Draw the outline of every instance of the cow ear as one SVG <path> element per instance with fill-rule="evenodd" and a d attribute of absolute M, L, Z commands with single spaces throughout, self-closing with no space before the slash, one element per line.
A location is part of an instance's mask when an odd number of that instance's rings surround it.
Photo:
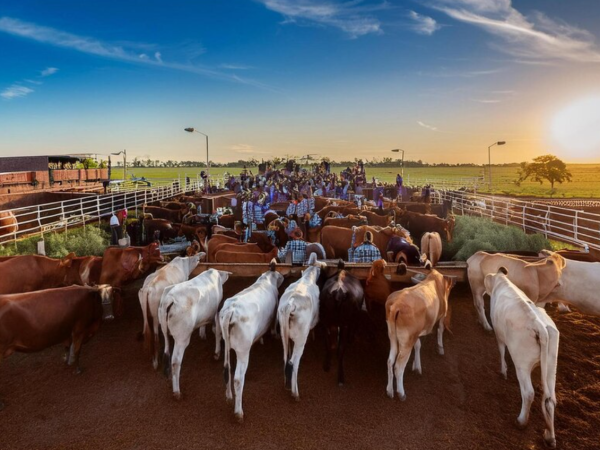
<path fill-rule="evenodd" d="M 489 274 L 485 276 L 484 280 L 485 292 L 483 293 L 486 293 L 491 297 L 493 291 L 494 283 L 494 274 Z"/>
<path fill-rule="evenodd" d="M 61 267 L 67 267 L 67 268 L 71 267 L 73 259 L 75 258 L 75 253 L 72 252 L 70 253 L 61 259 L 60 264 Z"/>

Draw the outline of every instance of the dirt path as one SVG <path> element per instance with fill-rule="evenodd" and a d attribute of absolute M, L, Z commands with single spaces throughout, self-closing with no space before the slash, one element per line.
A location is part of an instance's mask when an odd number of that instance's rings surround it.
<path fill-rule="evenodd" d="M 494 337 L 478 326 L 468 287 L 458 286 L 451 295 L 454 334 L 445 336 L 446 356 L 436 354 L 434 335 L 424 339 L 422 351 L 423 376 L 406 373 L 407 402 L 389 399 L 385 395 L 388 342 L 382 329 L 375 342 L 360 338 L 348 349 L 346 387 L 338 388 L 334 372 L 322 372 L 323 345 L 320 340 L 309 342 L 301 364 L 299 381 L 301 401 L 297 404 L 284 389 L 281 343 L 271 338 L 253 348 L 244 393 L 245 423 L 240 425 L 233 419 L 233 407 L 225 403 L 221 362 L 212 361 L 214 338 L 211 333 L 207 342 L 194 337 L 184 357 L 181 379 L 182 401 L 172 400 L 170 385 L 161 374 L 154 372 L 135 336 L 142 326 L 135 288 L 127 289 L 128 305 L 125 318 L 106 325 L 82 351 L 83 375 L 77 376 L 63 366 L 60 346 L 33 355 L 15 354 L 0 365 L 0 392 L 7 405 L 0 415 L 0 449 L 153 449 L 228 448 L 263 449 L 297 448 L 392 449 L 416 448 L 425 449 L 500 449 L 543 448 L 542 434 L 544 426 L 539 404 L 539 370 L 535 371 L 536 398 L 529 427 L 522 432 L 513 425 L 522 403 L 513 366 L 509 364 L 508 382 L 499 377 L 499 357 Z M 576 313 L 559 316 L 552 313 L 562 334 L 557 387 L 558 404 L 556 422 L 559 449 L 596 449 L 600 438 L 600 320 L 585 318 Z M 229 292 L 241 286 L 228 286 Z"/>

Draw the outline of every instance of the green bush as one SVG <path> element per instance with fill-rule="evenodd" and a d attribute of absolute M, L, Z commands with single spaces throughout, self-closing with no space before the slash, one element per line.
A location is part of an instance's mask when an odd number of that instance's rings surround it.
<path fill-rule="evenodd" d="M 94 225 L 88 225 L 88 226 L 58 233 L 52 233 L 44 235 L 46 255 L 55 258 L 61 258 L 72 252 L 79 256 L 102 256 L 105 249 L 110 243 L 110 235 L 105 231 Z M 35 236 L 18 241 L 15 248 L 15 243 L 8 243 L 0 246 L 0 256 L 24 255 L 37 253 L 37 243 L 42 237 Z"/>
<path fill-rule="evenodd" d="M 495 223 L 488 219 L 468 216 L 457 216 L 452 243 L 447 245 L 448 256 L 455 260 L 464 261 L 478 251 L 527 251 L 538 252 L 544 249 L 552 249 L 551 244 L 543 235 L 539 234 L 528 235 L 519 228 L 512 226 L 507 226 Z"/>

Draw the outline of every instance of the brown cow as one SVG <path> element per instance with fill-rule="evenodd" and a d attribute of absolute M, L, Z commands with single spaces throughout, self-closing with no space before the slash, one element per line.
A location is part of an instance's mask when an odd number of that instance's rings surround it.
<path fill-rule="evenodd" d="M 323 223 L 323 227 L 326 226 L 336 226 L 350 229 L 354 226 L 368 225 L 368 218 L 357 215 L 348 215 L 347 217 L 341 218 L 326 217 Z"/>
<path fill-rule="evenodd" d="M 61 259 L 55 259 L 38 255 L 25 255 L 12 258 L 0 263 L 0 294 L 7 294 L 27 292 L 76 284 L 81 279 L 78 270 L 71 270 L 72 262 L 76 255 L 72 253 Z"/>
<path fill-rule="evenodd" d="M 156 219 L 144 219 L 143 223 L 146 234 L 146 241 L 151 243 L 155 236 L 155 233 L 159 232 L 159 240 L 163 241 L 174 238 L 178 236 L 178 230 L 174 228 L 170 220 L 164 219 Z"/>
<path fill-rule="evenodd" d="M 228 215 L 223 215 L 218 218 L 218 224 L 227 228 L 233 228 L 236 220 L 233 214 L 226 214 Z"/>
<path fill-rule="evenodd" d="M 151 214 L 153 218 L 158 219 L 165 219 L 171 222 L 176 223 L 180 223 L 183 215 L 187 213 L 187 208 L 179 210 L 173 210 L 165 208 L 159 207 L 146 206 L 144 209 L 144 213 Z"/>
<path fill-rule="evenodd" d="M 0 211 L 0 238 L 3 236 L 7 236 L 14 235 L 18 230 L 18 222 L 13 212 L 11 211 Z"/>
<path fill-rule="evenodd" d="M 99 284 L 110 284 L 115 290 L 114 294 L 115 300 L 115 312 L 119 317 L 123 311 L 123 306 L 121 302 L 120 289 L 123 285 L 140 277 L 158 263 L 162 258 L 159 247 L 157 243 L 152 243 L 143 247 L 130 247 L 126 248 L 114 247 L 107 248 L 104 253 Z"/>
<path fill-rule="evenodd" d="M 414 346 L 415 355 L 412 368 L 422 374 L 420 354 L 420 337 L 430 334 L 438 323 L 437 338 L 438 353 L 444 355 L 443 342 L 442 338 L 444 330 L 448 325 L 449 314 L 448 309 L 448 297 L 454 283 L 452 278 L 443 275 L 434 269 L 428 275 L 422 282 L 415 286 L 392 293 L 386 302 L 386 318 L 390 343 L 390 351 L 388 359 L 388 376 L 387 393 L 390 398 L 394 398 L 393 380 L 395 372 L 398 396 L 403 402 L 406 398 L 403 382 L 404 370 Z"/>
<path fill-rule="evenodd" d="M 419 242 L 422 236 L 427 232 L 437 232 L 450 243 L 452 240 L 452 235 L 454 227 L 454 216 L 452 216 L 447 219 L 442 219 L 434 215 L 429 215 L 411 212 L 407 212 L 399 218 L 398 221 L 402 226 L 409 230 L 414 241 Z"/>
<path fill-rule="evenodd" d="M 219 234 L 212 236 L 208 241 L 206 246 L 207 260 L 209 262 L 213 262 L 215 257 L 216 249 L 220 244 L 225 243 L 230 243 L 234 244 L 240 242 L 235 238 Z"/>
<path fill-rule="evenodd" d="M 390 225 L 394 220 L 394 216 L 389 214 L 384 216 L 380 215 L 375 212 L 371 211 L 363 211 L 358 215 L 366 217 L 368 221 L 368 225 L 385 227 Z"/>
<path fill-rule="evenodd" d="M 102 267 L 103 258 L 96 256 L 86 256 L 84 257 L 75 257 L 72 261 L 72 270 L 79 275 L 79 279 L 73 284 L 94 286 L 99 284 Z"/>
<path fill-rule="evenodd" d="M 277 257 L 278 250 L 275 246 L 269 253 L 252 253 L 233 251 L 218 250 L 215 258 L 216 262 L 223 263 L 269 263 L 272 259 Z"/>
<path fill-rule="evenodd" d="M 360 245 L 364 239 L 364 234 L 367 230 L 372 232 L 374 238 L 373 243 L 378 248 L 382 255 L 385 255 L 388 243 L 392 236 L 399 236 L 410 240 L 410 238 L 402 228 L 390 227 L 385 228 L 366 226 L 364 225 L 356 228 L 356 231 L 339 227 L 329 226 L 323 228 L 321 232 L 321 243 L 325 249 L 328 258 L 332 259 L 339 258 L 348 259 L 348 249 L 350 248 L 353 233 L 356 233 L 355 238 L 355 246 Z"/>
<path fill-rule="evenodd" d="M 101 320 L 112 318 L 112 289 L 109 285 L 94 287 L 75 286 L 32 292 L 0 296 L 0 360 L 9 356 L 14 352 L 35 352 L 63 342 L 69 350 L 66 360 L 68 365 L 75 365 L 76 373 L 80 373 L 79 358 L 82 344 L 94 335 L 99 328 Z M 0 400 L 0 411 L 4 406 Z"/>
<path fill-rule="evenodd" d="M 352 206 L 328 206 L 316 212 L 323 221 L 327 215 L 332 211 L 344 215 L 348 215 L 350 214 L 357 215 L 362 211 L 354 205 Z"/>
<path fill-rule="evenodd" d="M 182 202 L 160 202 L 160 207 L 176 211 L 178 211 L 186 208 L 187 204 Z"/>
<path fill-rule="evenodd" d="M 391 281 L 386 278 L 385 271 L 387 264 L 384 259 L 380 259 L 373 262 L 372 266 L 365 284 L 365 290 L 364 288 L 366 306 L 369 313 L 372 313 L 373 303 L 384 306 L 387 299 L 392 292 Z"/>

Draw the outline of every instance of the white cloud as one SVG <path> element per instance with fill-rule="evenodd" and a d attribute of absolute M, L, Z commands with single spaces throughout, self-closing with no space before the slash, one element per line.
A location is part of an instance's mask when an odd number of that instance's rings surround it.
<path fill-rule="evenodd" d="M 301 22 L 333 27 L 341 30 L 351 37 L 355 38 L 369 34 L 382 34 L 381 21 L 370 13 L 390 7 L 386 2 L 376 5 L 361 5 L 362 0 L 355 0 L 344 2 L 333 0 L 255 0 L 261 3 L 267 8 L 283 15 L 285 19 L 284 23 L 294 23 Z"/>
<path fill-rule="evenodd" d="M 409 11 L 409 16 L 415 23 L 412 28 L 419 34 L 432 35 L 436 31 L 441 28 L 433 18 L 419 14 L 414 11 Z"/>
<path fill-rule="evenodd" d="M 29 94 L 34 92 L 34 90 L 28 87 L 18 85 L 14 84 L 6 89 L 0 93 L 0 96 L 6 100 L 9 100 L 26 96 Z"/>
<path fill-rule="evenodd" d="M 421 121 L 417 121 L 417 124 L 424 128 L 428 129 L 432 131 L 439 131 L 437 127 L 430 125 L 427 124 Z"/>
<path fill-rule="evenodd" d="M 50 76 L 56 73 L 60 69 L 53 67 L 48 67 L 40 72 L 40 76 L 43 77 L 45 77 Z"/>
<path fill-rule="evenodd" d="M 140 54 L 139 53 L 139 58 L 143 60 L 147 60 L 148 59 L 148 55 L 144 53 Z"/>
<path fill-rule="evenodd" d="M 476 99 L 472 98 L 471 101 L 486 104 L 494 104 L 501 103 L 501 100 L 497 99 Z"/>
<path fill-rule="evenodd" d="M 474 25 L 482 28 L 498 37 L 503 41 L 503 45 L 493 44 L 496 48 L 524 61 L 531 60 L 561 60 L 583 62 L 600 62 L 600 52 L 594 42 L 592 34 L 588 31 L 563 22 L 554 20 L 539 12 L 526 17 L 513 7 L 511 0 L 435 0 L 433 6 L 456 20 Z"/>
<path fill-rule="evenodd" d="M 135 51 L 138 45 L 132 44 L 127 47 L 106 43 L 94 38 L 77 35 L 52 28 L 22 21 L 8 17 L 0 17 L 0 31 L 9 34 L 49 45 L 70 49 L 83 53 L 121 61 L 187 72 L 223 80 L 250 85 L 263 89 L 272 91 L 275 90 L 259 82 L 219 71 L 209 67 L 184 63 L 164 63 L 160 51 L 154 54 L 155 59 L 145 57 Z"/>
<path fill-rule="evenodd" d="M 237 153 L 244 154 L 268 154 L 268 152 L 255 150 L 255 146 L 248 144 L 235 144 L 229 147 L 229 148 Z"/>
<path fill-rule="evenodd" d="M 491 75 L 502 72 L 504 69 L 499 68 L 495 69 L 483 70 L 448 70 L 443 68 L 436 72 L 419 72 L 418 74 L 423 76 L 427 76 L 443 78 L 451 78 L 455 77 L 464 78 L 471 78 Z"/>
<path fill-rule="evenodd" d="M 248 70 L 253 68 L 254 67 L 244 65 L 236 64 L 221 64 L 219 67 L 223 69 L 232 70 Z"/>

